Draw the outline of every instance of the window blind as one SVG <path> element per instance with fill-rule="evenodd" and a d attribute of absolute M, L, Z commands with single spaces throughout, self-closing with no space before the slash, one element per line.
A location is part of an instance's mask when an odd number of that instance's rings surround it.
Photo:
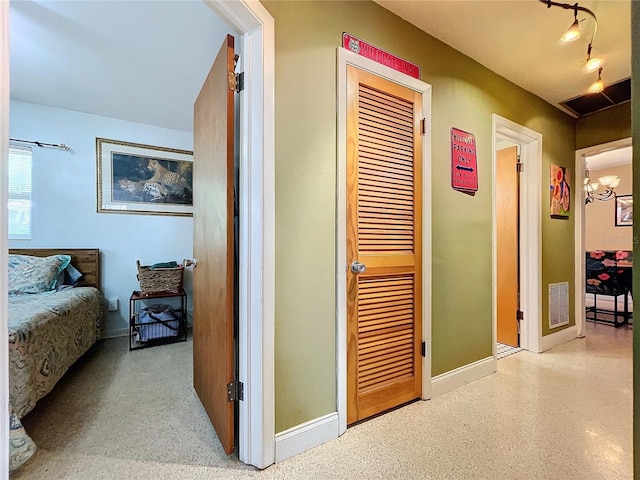
<path fill-rule="evenodd" d="M 9 239 L 31 239 L 31 205 L 32 183 L 32 153 L 30 148 L 10 145 L 9 150 L 8 177 L 8 229 Z"/>

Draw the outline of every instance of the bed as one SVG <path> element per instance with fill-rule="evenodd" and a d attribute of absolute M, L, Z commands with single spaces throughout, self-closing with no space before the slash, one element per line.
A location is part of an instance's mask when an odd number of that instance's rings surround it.
<path fill-rule="evenodd" d="M 100 289 L 100 266 L 98 249 L 10 249 L 9 254 L 9 291 L 8 308 L 10 432 L 10 469 L 15 469 L 33 454 L 35 447 L 18 421 L 34 408 L 38 401 L 50 392 L 72 364 L 77 360 L 100 338 L 103 309 L 103 299 Z M 50 281 L 55 272 L 55 281 Z"/>

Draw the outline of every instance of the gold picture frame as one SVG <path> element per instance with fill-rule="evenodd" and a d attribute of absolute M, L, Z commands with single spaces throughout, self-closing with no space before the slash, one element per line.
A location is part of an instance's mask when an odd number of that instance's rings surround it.
<path fill-rule="evenodd" d="M 117 213 L 188 216 L 193 216 L 193 152 L 189 151 L 101 138 L 96 138 L 97 176 L 97 212 L 102 213 Z"/>

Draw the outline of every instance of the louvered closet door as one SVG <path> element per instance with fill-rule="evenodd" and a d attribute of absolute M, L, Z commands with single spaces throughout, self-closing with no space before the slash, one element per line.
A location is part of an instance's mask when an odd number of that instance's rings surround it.
<path fill-rule="evenodd" d="M 350 264 L 356 260 L 367 267 L 363 273 L 347 272 L 348 349 L 347 356 L 348 380 L 348 423 L 352 423 L 419 397 L 421 393 L 421 345 L 422 339 L 421 318 L 421 245 L 422 189 L 421 178 L 422 138 L 420 128 L 422 97 L 420 93 L 349 66 L 347 76 L 347 258 Z"/>

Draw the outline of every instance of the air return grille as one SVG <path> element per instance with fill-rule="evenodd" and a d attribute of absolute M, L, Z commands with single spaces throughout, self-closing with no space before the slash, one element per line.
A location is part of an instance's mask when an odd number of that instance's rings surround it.
<path fill-rule="evenodd" d="M 559 283 L 549 284 L 549 328 L 552 329 L 569 323 L 569 282 L 561 282 Z"/>

